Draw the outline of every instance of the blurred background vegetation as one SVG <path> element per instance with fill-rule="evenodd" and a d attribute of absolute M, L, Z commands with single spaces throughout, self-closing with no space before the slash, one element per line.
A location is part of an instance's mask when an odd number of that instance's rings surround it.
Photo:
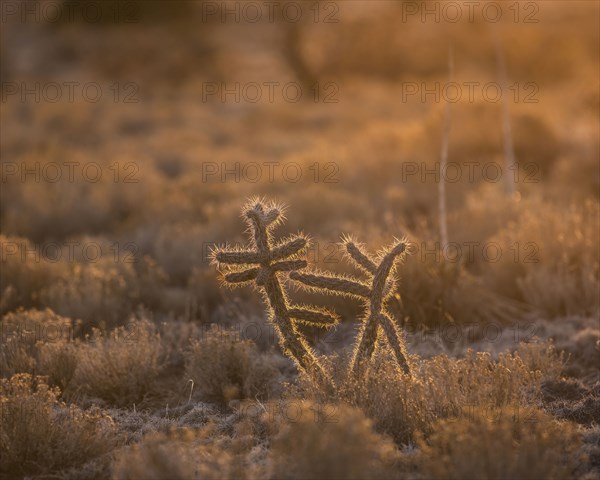
<path fill-rule="evenodd" d="M 449 21 L 450 12 L 420 16 L 441 6 L 438 2 L 280 2 L 271 19 L 265 6 L 258 21 L 244 2 L 160 1 L 81 1 L 44 11 L 37 2 L 17 2 L 17 13 L 3 10 L 0 78 L 3 84 L 1 157 L 3 166 L 0 219 L 3 246 L 0 308 L 4 313 L 21 307 L 52 308 L 56 313 L 81 320 L 86 326 L 120 326 L 141 305 L 160 317 L 204 322 L 223 321 L 222 307 L 238 295 L 250 310 L 262 308 L 250 292 L 223 293 L 207 260 L 209 244 L 245 241 L 237 209 L 250 194 L 268 195 L 291 206 L 283 232 L 301 229 L 313 236 L 316 246 L 314 261 L 322 268 L 346 270 L 334 243 L 342 233 L 353 233 L 374 250 L 404 235 L 418 247 L 401 270 L 397 319 L 418 327 L 443 322 L 511 322 L 530 316 L 549 319 L 570 315 L 594 316 L 598 311 L 598 212 L 599 176 L 598 3 L 585 1 L 503 4 L 502 19 L 493 23 L 481 13 L 487 2 L 476 8 L 471 22 L 465 5 L 459 22 Z M 449 161 L 464 166 L 461 180 L 447 185 L 449 240 L 463 246 L 457 262 L 429 253 L 439 241 L 437 181 L 419 174 L 439 163 L 445 101 L 419 95 L 447 81 L 448 45 L 454 48 L 455 81 L 463 86 L 463 97 L 452 106 Z M 478 166 L 472 179 L 465 175 L 470 164 L 503 166 L 502 101 L 489 101 L 478 86 L 469 100 L 466 82 L 499 82 L 495 38 L 504 52 L 510 91 L 504 93 L 508 102 L 516 157 L 522 168 L 514 196 L 505 193 L 506 168 L 500 181 L 485 180 Z M 260 102 L 220 98 L 221 90 L 253 82 L 301 85 L 303 95 L 299 102 L 287 101 L 278 86 L 271 103 L 264 88 Z M 220 174 L 252 162 L 264 167 L 259 182 Z M 67 82 L 99 84 L 102 97 L 93 103 L 76 86 L 73 102 L 67 97 Z M 101 245 L 101 259 L 90 262 L 76 246 L 72 262 L 66 242 Z M 487 261 L 479 246 L 468 256 L 467 242 L 500 245 L 502 254 L 498 262 Z M 92 183 L 81 172 L 90 162 L 101 167 L 101 179 Z M 292 183 L 281 169 L 290 163 L 301 167 L 302 178 Z M 63 178 L 54 182 L 43 175 L 48 162 L 60 166 Z M 53 102 L 43 87 L 55 81 L 62 87 L 62 99 Z M 57 257 L 55 245 L 62 249 L 55 261 L 18 251 L 31 249 Z M 300 6 L 301 16 L 297 22 L 282 14 Z M 403 167 L 418 164 L 420 173 L 406 177 Z M 73 181 L 68 178 L 68 162 L 78 162 Z M 37 85 L 41 100 L 21 92 Z M 278 162 L 271 182 L 265 162 Z M 350 319 L 355 307 L 335 304 Z M 33 175 L 20 176 L 27 168 L 42 173 L 38 182 Z M 25 3 L 40 10 L 22 17 Z M 418 94 L 406 96 L 408 84 L 418 85 Z M 220 90 L 207 98 L 207 87 Z"/>

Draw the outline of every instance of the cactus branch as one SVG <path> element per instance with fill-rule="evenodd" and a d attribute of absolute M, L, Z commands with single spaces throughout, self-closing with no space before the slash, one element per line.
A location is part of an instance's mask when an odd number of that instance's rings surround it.
<path fill-rule="evenodd" d="M 296 254 L 300 251 L 306 248 L 308 243 L 308 239 L 302 236 L 298 235 L 291 238 L 283 244 L 277 245 L 271 250 L 270 257 L 271 260 L 274 261 L 280 260 L 284 258 L 290 257 Z"/>
<path fill-rule="evenodd" d="M 235 251 L 223 251 L 217 253 L 216 259 L 221 263 L 230 264 L 255 264 L 260 263 L 262 259 L 261 255 L 257 254 L 253 252 Z"/>
<path fill-rule="evenodd" d="M 225 281 L 229 283 L 242 283 L 251 281 L 255 279 L 259 273 L 259 268 L 254 268 L 246 270 L 227 274 L 224 277 Z"/>
<path fill-rule="evenodd" d="M 362 299 L 369 297 L 369 287 L 358 280 L 348 278 L 340 276 L 327 275 L 318 273 L 312 274 L 294 271 L 290 273 L 290 278 L 299 282 L 306 286 L 311 288 L 327 290 L 332 293 L 348 296 L 353 296 Z"/>
<path fill-rule="evenodd" d="M 398 330 L 396 325 L 388 315 L 382 313 L 378 317 L 378 322 L 383 328 L 388 340 L 388 342 L 393 351 L 399 366 L 405 374 L 410 374 L 410 368 L 403 347 L 403 340 Z"/>
<path fill-rule="evenodd" d="M 307 324 L 327 327 L 339 323 L 339 318 L 336 314 L 323 309 L 319 309 L 314 307 L 303 307 L 293 308 L 288 310 L 290 316 L 296 320 Z"/>
<path fill-rule="evenodd" d="M 368 274 L 374 274 L 377 268 L 375 263 L 363 249 L 361 245 L 357 244 L 349 237 L 344 240 L 345 248 L 351 259 L 356 266 L 362 269 Z"/>

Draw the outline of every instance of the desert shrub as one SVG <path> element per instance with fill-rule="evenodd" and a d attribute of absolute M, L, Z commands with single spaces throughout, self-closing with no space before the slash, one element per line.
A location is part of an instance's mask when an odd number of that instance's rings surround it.
<path fill-rule="evenodd" d="M 139 319 L 131 321 L 127 327 L 119 327 L 108 335 L 104 335 L 98 330 L 78 346 L 77 355 L 77 367 L 70 383 L 69 392 L 83 394 L 102 399 L 114 405 L 123 406 L 138 403 L 154 393 L 156 388 L 156 381 L 161 369 L 160 361 L 162 350 L 160 339 L 153 324 L 149 320 Z"/>
<path fill-rule="evenodd" d="M 574 271 L 569 269 L 564 265 L 559 265 L 556 269 L 541 266 L 526 273 L 523 278 L 518 279 L 517 284 L 528 303 L 534 306 L 545 315 L 552 316 L 557 316 L 575 314 L 592 314 L 599 309 L 598 282 L 598 270 L 597 265 L 581 265 Z"/>
<path fill-rule="evenodd" d="M 188 348 L 191 339 L 199 339 L 203 334 L 205 326 L 198 322 L 183 321 L 179 319 L 169 319 L 169 321 L 161 322 L 158 326 L 166 361 L 180 365 L 184 365 L 184 353 L 186 348 Z"/>
<path fill-rule="evenodd" d="M 63 315 L 84 320 L 84 326 L 88 328 L 92 325 L 105 328 L 121 325 L 138 302 L 139 297 L 136 287 L 136 273 L 131 263 L 116 262 L 111 258 L 106 257 L 92 263 L 76 263 L 72 262 L 68 264 L 69 273 L 43 289 L 40 295 L 43 303 Z"/>
<path fill-rule="evenodd" d="M 600 473 L 600 425 L 597 424 L 588 430 L 583 434 L 583 439 L 584 443 L 583 448 L 584 453 L 588 456 L 590 465 L 594 470 L 595 468 L 596 473 Z"/>
<path fill-rule="evenodd" d="M 446 355 L 439 355 L 426 360 L 413 355 L 411 363 L 415 366 L 411 376 L 398 373 L 391 353 L 383 348 L 374 359 L 374 363 L 361 379 L 346 378 L 342 360 L 329 357 L 330 370 L 334 372 L 340 386 L 336 396 L 338 400 L 360 408 L 372 421 L 376 431 L 392 436 L 398 444 L 413 444 L 418 433 L 426 435 L 432 433 L 436 420 L 457 418 L 467 409 L 476 406 L 484 408 L 511 408 L 540 400 L 541 384 L 548 379 L 558 378 L 564 365 L 564 357 L 557 353 L 552 344 L 533 343 L 523 345 L 514 353 L 504 352 L 495 361 L 489 353 L 468 351 L 463 358 L 452 358 Z M 310 398 L 322 398 L 321 393 L 308 385 L 301 379 L 300 390 Z"/>
<path fill-rule="evenodd" d="M 402 271 L 402 275 L 398 286 L 398 291 L 402 314 L 414 329 L 427 328 L 437 328 L 451 323 L 464 324 L 476 320 L 482 324 L 491 323 L 501 323 L 506 324 L 521 317 L 524 312 L 523 307 L 513 300 L 507 298 L 488 288 L 480 277 L 470 272 L 462 262 L 455 262 L 445 259 L 443 253 L 435 245 L 428 243 L 426 248 L 435 253 L 426 254 L 422 251 L 408 257 Z M 424 243 L 419 246 L 424 249 Z"/>
<path fill-rule="evenodd" d="M 42 310 L 20 310 L 3 315 L 1 324 L 3 335 L 0 353 L 0 371 L 4 377 L 9 377 L 16 373 L 35 373 L 45 376 L 49 385 L 55 387 L 68 396 L 76 392 L 80 393 L 103 392 L 97 394 L 99 398 L 109 399 L 108 386 L 98 386 L 105 381 L 114 385 L 128 382 L 124 378 L 126 370 L 131 367 L 135 370 L 127 373 L 127 378 L 133 382 L 129 387 L 136 389 L 146 382 L 142 379 L 147 366 L 149 376 L 155 370 L 161 351 L 160 341 L 152 336 L 153 326 L 147 321 L 132 322 L 128 328 L 120 327 L 106 337 L 97 330 L 85 342 L 78 338 L 79 325 L 74 325 L 71 319 L 58 315 L 50 309 Z M 140 351 L 134 348 L 138 341 L 141 346 Z M 104 360 L 113 357 L 114 364 Z M 96 374 L 89 378 L 85 376 L 91 372 Z M 75 377 L 75 382 L 71 386 L 71 381 Z M 95 368 L 101 364 L 104 368 Z"/>
<path fill-rule="evenodd" d="M 208 232 L 200 225 L 181 222 L 180 224 L 168 224 L 160 228 L 153 242 L 153 251 L 157 262 L 166 272 L 173 283 L 177 285 L 186 285 L 195 265 L 199 265 L 203 262 L 207 263 L 206 257 L 208 250 L 207 244 L 198 241 L 199 238 L 206 238 Z"/>
<path fill-rule="evenodd" d="M 434 433 L 424 441 L 420 440 L 422 451 L 422 468 L 428 478 L 441 479 L 459 479 L 470 478 L 493 479 L 516 478 L 545 478 L 550 479 L 573 478 L 573 473 L 577 465 L 577 449 L 580 443 L 579 435 L 572 425 L 554 420 L 548 415 L 533 407 L 524 407 L 514 410 L 500 410 L 476 408 L 463 418 L 451 420 L 443 420 L 435 424 Z"/>
<path fill-rule="evenodd" d="M 9 377 L 17 373 L 33 373 L 35 369 L 36 363 L 35 358 L 29 353 L 25 347 L 15 340 L 12 340 L 2 344 L 2 350 L 0 353 L 0 373 L 2 377 Z"/>
<path fill-rule="evenodd" d="M 208 320 L 213 312 L 220 306 L 229 302 L 224 301 L 224 294 L 220 287 L 218 278 L 214 271 L 206 267 L 195 267 L 190 275 L 188 283 L 188 289 L 190 296 L 190 302 L 193 309 L 195 309 L 197 318 Z"/>
<path fill-rule="evenodd" d="M 523 198 L 517 203 L 513 197 L 506 194 L 504 182 L 492 183 L 484 182 L 468 188 L 461 203 L 449 216 L 448 221 L 449 241 L 458 243 L 461 249 L 459 259 L 463 261 L 470 271 L 480 272 L 489 265 L 486 257 L 489 253 L 484 254 L 483 249 L 490 238 L 517 218 L 527 199 Z M 474 245 L 472 256 L 467 242 L 480 242 Z M 437 241 L 437 231 L 429 234 Z M 503 255 L 510 256 L 512 251 L 502 251 Z M 445 255 L 450 258 L 453 252 L 449 249 Z M 494 254 L 490 249 L 489 256 Z M 468 136 L 470 132 L 464 132 Z"/>
<path fill-rule="evenodd" d="M 590 201 L 583 206 L 572 206 L 552 205 L 533 200 L 524 205 L 516 221 L 511 223 L 491 238 L 505 253 L 498 262 L 489 264 L 485 272 L 486 283 L 494 290 L 528 303 L 548 317 L 554 317 L 572 314 L 596 314 L 600 306 L 599 284 L 600 266 L 597 256 L 600 238 L 597 226 L 600 210 L 598 203 Z"/>
<path fill-rule="evenodd" d="M 551 338 L 557 351 L 564 352 L 565 360 L 563 375 L 571 377 L 584 378 L 588 377 L 594 382 L 600 369 L 600 327 L 596 318 L 589 316 L 569 316 L 564 318 L 537 319 L 529 324 L 529 334 L 533 334 L 539 338 Z"/>
<path fill-rule="evenodd" d="M 38 255 L 33 244 L 24 238 L 0 235 L 0 248 L 2 252 L 0 263 L 1 274 L 0 279 L 0 292 L 3 296 L 0 314 L 20 307 L 28 308 L 41 306 L 40 292 L 45 287 L 51 284 L 65 272 L 61 264 L 48 262 Z"/>
<path fill-rule="evenodd" d="M 147 256 L 137 259 L 123 247 L 120 251 L 108 239 L 101 237 L 87 237 L 79 240 L 77 244 L 96 245 L 97 249 L 90 249 L 89 256 L 102 252 L 98 259 L 86 261 L 76 247 L 70 252 L 66 244 L 60 249 L 50 248 L 46 249 L 41 245 L 35 245 L 24 239 L 1 236 L 0 240 L 3 253 L 1 264 L 3 274 L 0 280 L 1 307 L 3 312 L 13 310 L 18 307 L 49 307 L 61 315 L 81 319 L 88 330 L 91 325 L 109 327 L 122 325 L 132 309 L 141 303 L 154 308 L 162 307 L 161 296 L 157 294 L 166 286 L 167 276 L 152 258 Z M 49 260 L 42 253 L 54 256 Z"/>
<path fill-rule="evenodd" d="M 97 410 L 84 411 L 73 405 L 68 406 L 58 400 L 59 390 L 48 387 L 42 377 L 33 377 L 28 374 L 18 374 L 8 379 L 0 379 L 0 396 L 2 419 L 0 426 L 0 445 L 2 452 L 2 461 L 0 465 L 0 472 L 13 476 L 26 474 L 47 473 L 82 464 L 95 457 L 111 451 L 115 446 L 117 441 L 116 430 L 111 418 Z"/>
<path fill-rule="evenodd" d="M 49 385 L 58 387 L 61 392 L 68 391 L 70 383 L 75 374 L 79 361 L 79 344 L 75 342 L 60 342 L 56 343 L 46 343 L 37 345 L 37 363 L 36 368 L 38 373 L 47 377 Z"/>
<path fill-rule="evenodd" d="M 137 279 L 136 286 L 138 301 L 144 306 L 154 310 L 162 310 L 166 307 L 163 300 L 164 296 L 163 293 L 167 285 L 169 279 L 167 274 L 157 263 L 153 258 L 148 255 L 144 255 L 143 257 L 137 260 L 134 264 Z"/>
<path fill-rule="evenodd" d="M 255 344 L 249 340 L 241 340 L 238 333 L 213 326 L 200 340 L 193 340 L 186 354 L 185 376 L 194 381 L 194 392 L 203 399 L 227 404 L 230 400 L 246 398 L 267 398 L 277 395 L 280 389 L 280 376 L 276 361 L 271 354 L 261 354 Z"/>
<path fill-rule="evenodd" d="M 395 446 L 391 440 L 375 432 L 370 421 L 360 410 L 344 404 L 321 405 L 306 401 L 297 401 L 291 406 L 285 409 L 285 413 L 273 417 L 272 426 L 273 431 L 268 456 L 268 463 L 271 477 L 279 479 L 351 479 L 374 478 L 394 478 L 393 464 L 397 454 Z"/>
<path fill-rule="evenodd" d="M 0 327 L 2 332 L 0 356 L 0 374 L 4 377 L 9 377 L 16 373 L 33 373 L 36 367 L 37 354 L 39 345 L 44 344 L 48 345 L 59 344 L 72 340 L 76 328 L 71 319 L 58 315 L 51 310 L 20 309 L 3 316 L 0 322 Z"/>
<path fill-rule="evenodd" d="M 216 480 L 238 478 L 243 479 L 248 477 L 244 463 L 236 448 L 232 446 L 229 438 L 225 436 L 215 439 L 213 427 L 209 426 L 196 430 L 187 428 L 160 433 L 153 433 L 148 435 L 139 443 L 126 448 L 117 454 L 112 470 L 113 480 L 136 480 L 142 478 L 150 480 L 175 479 L 185 480 L 194 479 L 212 479 Z"/>
<path fill-rule="evenodd" d="M 135 203 L 127 200 L 128 192 L 123 192 L 107 175 L 94 185 L 84 181 L 71 181 L 63 175 L 57 182 L 45 182 L 27 181 L 20 184 L 17 176 L 9 177 L 8 190 L 3 196 L 9 194 L 13 201 L 5 207 L 5 218 L 1 221 L 5 231 L 25 237 L 35 242 L 53 241 L 83 234 L 94 234 L 110 230 L 118 223 L 119 215 L 115 215 L 119 210 L 127 212 L 126 204 L 130 209 Z M 29 168 L 35 168 L 36 163 L 41 161 L 42 166 L 52 161 L 62 165 L 69 161 L 82 161 L 82 154 L 60 144 L 50 145 L 41 141 L 39 149 L 16 156 Z M 89 135 L 80 130 L 79 140 Z M 142 190 L 132 184 L 128 190 Z M 104 166 L 108 166 L 107 160 L 101 160 Z M 77 123 L 81 128 L 85 122 L 78 121 Z M 57 102 L 55 111 L 60 109 Z M 23 215 L 24 210 L 28 212 L 27 216 Z"/>
<path fill-rule="evenodd" d="M 525 343 L 520 343 L 518 349 L 512 357 L 500 354 L 500 362 L 506 362 L 506 367 L 510 369 L 512 365 L 508 364 L 512 362 L 517 362 L 517 356 L 522 365 L 529 371 L 539 372 L 542 380 L 546 380 L 559 377 L 565 368 L 566 360 L 565 353 L 556 349 L 552 341 L 545 342 L 535 341 Z"/>

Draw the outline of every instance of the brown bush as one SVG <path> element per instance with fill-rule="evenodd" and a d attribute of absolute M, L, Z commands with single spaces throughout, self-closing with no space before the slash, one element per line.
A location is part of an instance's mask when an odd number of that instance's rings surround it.
<path fill-rule="evenodd" d="M 174 479 L 185 480 L 196 478 L 215 480 L 238 478 L 242 479 L 249 478 L 247 469 L 243 458 L 232 445 L 228 437 L 214 438 L 215 431 L 210 425 L 201 429 L 187 429 L 171 430 L 165 433 L 155 433 L 147 435 L 141 442 L 118 452 L 112 470 L 112 478 L 116 480 L 135 480 L 143 478 L 150 480 Z"/>
<path fill-rule="evenodd" d="M 0 245 L 2 249 L 2 254 L 0 262 L 2 273 L 0 277 L 0 292 L 3 297 L 1 304 L 2 313 L 21 307 L 28 308 L 41 306 L 40 292 L 45 287 L 51 284 L 64 274 L 63 265 L 50 263 L 36 257 L 33 253 L 27 254 L 27 252 L 33 252 L 34 248 L 32 243 L 25 238 L 0 235 Z"/>
<path fill-rule="evenodd" d="M 319 404 L 306 401 L 295 401 L 285 410 L 285 414 L 275 416 L 271 425 L 273 432 L 268 457 L 270 477 L 280 479 L 336 479 L 397 478 L 393 463 L 397 457 L 396 448 L 391 440 L 377 433 L 373 430 L 371 421 L 365 417 L 360 410 L 343 404 Z"/>
<path fill-rule="evenodd" d="M 546 316 L 553 317 L 575 314 L 596 314 L 600 308 L 600 294 L 598 289 L 600 270 L 597 253 L 600 243 L 600 235 L 596 227 L 600 212 L 598 203 L 588 202 L 583 206 L 557 207 L 537 200 L 524 205 L 516 221 L 508 225 L 489 240 L 498 244 L 507 255 L 503 255 L 499 262 L 490 264 L 484 273 L 486 283 L 494 290 L 526 302 Z"/>
<path fill-rule="evenodd" d="M 199 340 L 194 340 L 186 354 L 186 364 L 185 377 L 194 380 L 194 391 L 200 398 L 226 404 L 233 399 L 254 398 L 265 399 L 277 395 L 280 390 L 280 373 L 277 367 L 277 362 L 273 354 L 260 354 L 255 344 L 248 340 L 241 340 L 235 331 L 224 330 L 215 326 Z"/>
<path fill-rule="evenodd" d="M 460 479 L 477 477 L 483 479 L 526 478 L 571 479 L 577 466 L 577 450 L 581 442 L 580 436 L 572 425 L 554 420 L 548 415 L 533 407 L 523 407 L 516 409 L 494 409 L 476 408 L 463 418 L 451 420 L 443 420 L 435 424 L 434 431 L 427 439 L 420 441 L 423 472 L 431 478 L 438 479 Z"/>
<path fill-rule="evenodd" d="M 160 339 L 153 324 L 149 320 L 132 320 L 127 327 L 119 327 L 108 335 L 104 335 L 98 330 L 77 348 L 77 366 L 70 383 L 68 394 L 84 394 L 91 397 L 96 397 L 118 406 L 130 406 L 134 403 L 139 403 L 156 392 L 157 385 L 156 381 L 161 369 L 160 361 L 162 350 Z"/>
<path fill-rule="evenodd" d="M 47 376 L 49 385 L 58 387 L 62 393 L 69 390 L 70 383 L 74 376 L 79 362 L 79 347 L 78 343 L 58 342 L 60 343 L 52 343 L 38 344 L 37 349 L 37 370 L 39 374 Z"/>
<path fill-rule="evenodd" d="M 2 452 L 1 472 L 13 476 L 26 474 L 47 473 L 80 465 L 94 458 L 111 451 L 117 444 L 116 430 L 111 418 L 96 409 L 84 411 L 73 405 L 68 406 L 58 400 L 59 390 L 48 387 L 43 377 L 33 377 L 28 374 L 18 374 L 8 379 L 0 379 L 0 397 L 2 416 L 0 427 L 0 445 Z"/>
<path fill-rule="evenodd" d="M 542 382 L 546 379 L 558 378 L 564 365 L 564 358 L 556 352 L 551 344 L 521 344 L 517 352 L 500 354 L 498 359 L 494 360 L 489 353 L 468 351 L 464 358 L 451 358 L 444 354 L 428 359 L 413 357 L 415 368 L 412 376 L 398 374 L 394 367 L 393 357 L 384 348 L 364 378 L 353 381 L 349 380 L 339 381 L 340 388 L 337 398 L 361 409 L 372 420 L 376 430 L 391 436 L 400 444 L 413 444 L 417 433 L 430 434 L 437 419 L 451 419 L 460 416 L 464 410 L 472 406 L 484 408 L 510 408 L 539 400 Z M 342 361 L 330 360 L 333 369 L 342 379 L 345 374 Z M 321 394 L 302 382 L 303 393 L 318 399 Z"/>
<path fill-rule="evenodd" d="M 0 356 L 0 374 L 4 377 L 9 377 L 16 373 L 33 373 L 36 367 L 39 344 L 56 345 L 72 340 L 77 328 L 71 319 L 58 315 L 50 309 L 42 310 L 26 310 L 21 308 L 15 312 L 11 312 L 3 316 L 0 322 L 0 327 L 2 334 Z"/>

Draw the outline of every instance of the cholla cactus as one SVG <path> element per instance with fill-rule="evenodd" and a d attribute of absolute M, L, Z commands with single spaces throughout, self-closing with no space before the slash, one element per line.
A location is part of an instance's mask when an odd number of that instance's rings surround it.
<path fill-rule="evenodd" d="M 323 290 L 336 294 L 355 297 L 363 301 L 365 306 L 364 320 L 356 340 L 349 372 L 355 375 L 360 371 L 362 361 L 371 359 L 375 348 L 379 326 L 383 328 L 388 342 L 393 351 L 399 366 L 403 372 L 410 374 L 410 368 L 407 360 L 403 338 L 386 308 L 387 303 L 393 298 L 393 280 L 389 278 L 393 275 L 397 259 L 405 252 L 406 244 L 404 240 L 397 240 L 387 249 L 378 253 L 376 260 L 364 251 L 364 247 L 349 237 L 345 237 L 342 241 L 347 258 L 368 277 L 368 283 L 348 276 L 326 274 L 318 272 L 308 273 L 294 271 L 290 273 L 290 278 L 299 282 L 309 289 L 314 290 Z"/>
<path fill-rule="evenodd" d="M 296 327 L 296 322 L 327 328 L 339 323 L 339 317 L 335 314 L 320 308 L 294 305 L 290 303 L 278 277 L 278 273 L 294 271 L 306 267 L 306 261 L 300 258 L 300 254 L 304 253 L 308 244 L 308 238 L 301 234 L 293 236 L 278 244 L 273 244 L 272 231 L 284 218 L 282 208 L 274 203 L 267 204 L 261 199 L 253 198 L 242 208 L 242 216 L 248 225 L 251 245 L 245 249 L 223 247 L 214 249 L 212 256 L 219 268 L 223 267 L 223 281 L 229 285 L 239 285 L 253 282 L 263 294 L 266 303 L 269 308 L 270 319 L 274 326 L 284 353 L 294 360 L 297 366 L 309 374 L 321 385 L 333 387 L 333 382 L 321 365 L 312 350 Z"/>

